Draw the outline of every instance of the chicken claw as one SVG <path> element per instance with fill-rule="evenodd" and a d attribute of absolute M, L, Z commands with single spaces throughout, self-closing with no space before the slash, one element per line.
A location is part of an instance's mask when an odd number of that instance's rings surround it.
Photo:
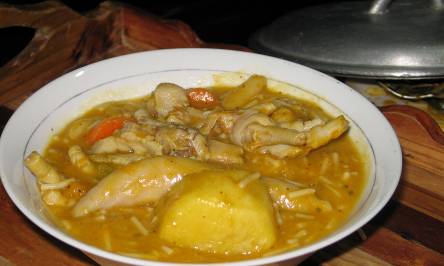
<path fill-rule="evenodd" d="M 306 131 L 300 131 L 279 127 L 272 125 L 264 125 L 260 123 L 254 122 L 246 126 L 242 132 L 242 135 L 239 139 L 238 144 L 249 150 L 253 150 L 261 147 L 280 144 L 286 144 L 307 149 L 309 151 L 320 147 L 341 136 L 349 127 L 348 122 L 342 115 L 324 124 L 316 126 Z"/>

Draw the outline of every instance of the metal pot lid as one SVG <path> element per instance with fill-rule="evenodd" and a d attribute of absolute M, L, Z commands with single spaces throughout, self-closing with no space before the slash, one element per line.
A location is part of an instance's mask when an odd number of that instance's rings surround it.
<path fill-rule="evenodd" d="M 395 1 L 377 0 L 372 3 L 366 2 L 346 2 L 316 6 L 296 10 L 278 19 L 270 25 L 256 32 L 250 39 L 250 46 L 255 51 L 291 60 L 317 69 L 324 72 L 337 76 L 386 79 L 432 79 L 444 77 L 444 5 L 442 0 L 427 1 L 421 0 L 401 0 Z"/>

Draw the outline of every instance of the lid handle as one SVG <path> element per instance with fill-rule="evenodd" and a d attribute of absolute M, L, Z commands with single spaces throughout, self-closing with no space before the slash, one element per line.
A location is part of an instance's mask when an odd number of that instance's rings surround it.
<path fill-rule="evenodd" d="M 391 0 L 374 0 L 371 5 L 371 6 L 369 10 L 369 14 L 376 15 L 385 13 L 387 10 L 388 5 L 393 1 Z M 437 10 L 440 9 L 444 8 L 444 0 L 432 0 L 432 8 Z"/>

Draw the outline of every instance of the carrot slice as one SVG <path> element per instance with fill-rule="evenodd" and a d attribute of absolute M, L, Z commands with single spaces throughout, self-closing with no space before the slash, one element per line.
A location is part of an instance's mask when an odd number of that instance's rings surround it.
<path fill-rule="evenodd" d="M 124 117 L 112 117 L 104 120 L 100 123 L 93 127 L 88 133 L 85 140 L 88 145 L 90 145 L 101 139 L 105 138 L 112 135 L 115 131 L 123 127 L 124 123 L 129 120 L 128 118 Z"/>
<path fill-rule="evenodd" d="M 216 95 L 210 91 L 206 89 L 202 88 L 194 88 L 192 89 L 188 89 L 186 94 L 190 104 L 192 107 L 200 109 L 211 109 L 219 105 L 219 101 Z"/>

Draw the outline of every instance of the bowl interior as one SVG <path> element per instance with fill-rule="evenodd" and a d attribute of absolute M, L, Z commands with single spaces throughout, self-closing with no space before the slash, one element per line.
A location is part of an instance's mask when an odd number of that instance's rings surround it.
<path fill-rule="evenodd" d="M 352 121 L 351 134 L 369 159 L 369 182 L 362 200 L 346 224 L 324 239 L 306 247 L 275 256 L 240 262 L 227 263 L 223 265 L 251 265 L 266 264 L 301 256 L 311 253 L 348 235 L 370 220 L 388 201 L 397 185 L 401 170 L 401 154 L 398 141 L 389 123 L 374 106 L 352 89 L 334 79 L 316 71 L 290 62 L 265 56 L 241 52 L 207 49 L 174 49 L 134 54 L 110 59 L 75 70 L 48 84 L 27 100 L 14 114 L 4 129 L 0 142 L 0 174 L 6 191 L 20 210 L 32 221 L 44 230 L 65 242 L 95 256 L 103 257 L 117 262 L 142 265 L 165 265 L 159 262 L 150 262 L 118 255 L 95 248 L 73 239 L 55 226 L 45 215 L 34 178 L 23 166 L 23 158 L 33 150 L 43 151 L 51 134 L 61 129 L 65 124 L 91 107 L 105 101 L 127 99 L 148 94 L 160 82 L 173 82 L 185 87 L 211 86 L 215 83 L 229 85 L 239 84 L 247 76 L 238 72 L 263 74 L 270 79 L 269 85 L 274 89 L 315 101 L 331 114 L 345 113 L 348 119 Z"/>

